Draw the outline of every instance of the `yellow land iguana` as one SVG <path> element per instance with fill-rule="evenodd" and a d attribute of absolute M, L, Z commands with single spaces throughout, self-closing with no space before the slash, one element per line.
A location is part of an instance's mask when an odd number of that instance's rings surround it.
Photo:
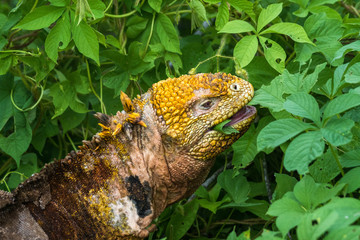
<path fill-rule="evenodd" d="M 229 74 L 207 74 L 187 75 L 155 83 L 146 93 L 131 101 L 123 92 L 121 98 L 125 110 L 112 117 L 99 113 L 95 115 L 100 121 L 102 131 L 94 136 L 91 141 L 84 141 L 80 151 L 69 154 L 63 159 L 47 165 L 38 173 L 32 176 L 11 193 L 0 191 L 0 239 L 24 239 L 28 240 L 37 239 L 137 239 L 146 237 L 154 228 L 151 223 L 167 206 L 193 193 L 206 177 L 214 161 L 214 157 L 223 151 L 239 138 L 248 128 L 256 114 L 256 108 L 245 105 L 252 99 L 254 92 L 252 85 L 246 81 Z M 229 136 L 214 130 L 212 127 L 228 119 L 232 120 L 226 124 L 240 131 Z"/>

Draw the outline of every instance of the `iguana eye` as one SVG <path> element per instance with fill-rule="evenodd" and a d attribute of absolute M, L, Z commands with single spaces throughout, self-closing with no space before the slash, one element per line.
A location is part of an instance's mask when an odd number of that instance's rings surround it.
<path fill-rule="evenodd" d="M 238 83 L 234 83 L 230 85 L 230 89 L 234 91 L 240 91 L 241 88 L 239 84 Z"/>
<path fill-rule="evenodd" d="M 200 103 L 199 108 L 202 110 L 209 110 L 215 103 L 216 102 L 212 99 L 208 99 L 204 100 L 204 101 Z"/>

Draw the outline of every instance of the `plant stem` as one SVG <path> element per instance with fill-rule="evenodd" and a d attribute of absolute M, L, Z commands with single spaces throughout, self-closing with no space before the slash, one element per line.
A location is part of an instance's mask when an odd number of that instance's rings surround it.
<path fill-rule="evenodd" d="M 90 88 L 95 96 L 96 96 L 99 101 L 101 105 L 101 109 L 102 113 L 105 113 L 106 115 L 106 109 L 104 104 L 102 100 L 96 92 L 93 86 L 90 72 L 89 64 L 87 59 L 85 58 L 86 65 L 88 78 L 89 82 Z"/>
<path fill-rule="evenodd" d="M 184 13 L 190 13 L 193 11 L 191 10 L 178 10 L 180 11 L 175 11 L 167 13 L 165 14 L 168 15 L 172 15 Z"/>
<path fill-rule="evenodd" d="M 332 144 L 329 143 L 329 147 L 335 159 L 340 171 L 342 176 L 344 176 L 344 171 L 340 162 L 338 156 L 335 151 L 332 145 Z"/>
<path fill-rule="evenodd" d="M 225 223 L 223 223 L 220 229 L 217 233 L 215 237 L 215 239 L 218 239 L 218 237 L 221 232 L 226 224 L 227 221 L 229 220 L 235 209 L 236 208 L 232 208 L 231 212 L 230 213 L 227 218 L 226 217 Z"/>
<path fill-rule="evenodd" d="M 144 53 L 144 54 L 143 58 L 145 56 L 150 43 L 152 37 L 154 24 L 155 16 L 155 11 L 153 14 L 151 25 L 149 37 L 147 41 Z"/>

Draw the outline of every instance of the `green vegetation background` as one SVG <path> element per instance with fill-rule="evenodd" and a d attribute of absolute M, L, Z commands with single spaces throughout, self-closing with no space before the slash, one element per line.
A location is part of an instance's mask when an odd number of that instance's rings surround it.
<path fill-rule="evenodd" d="M 359 199 L 360 177 L 360 55 L 360 2 L 353 0 L 221 0 L 103 0 L 0 0 L 0 189 L 11 191 L 26 178 L 38 171 L 44 164 L 63 157 L 99 130 L 96 120 L 92 116 L 94 112 L 113 114 L 122 109 L 119 99 L 120 90 L 133 97 L 146 91 L 153 83 L 163 79 L 189 73 L 226 71 L 247 78 L 255 86 L 256 94 L 251 104 L 257 106 L 259 117 L 246 134 L 218 159 L 213 171 L 225 169 L 218 177 L 198 189 L 192 201 L 185 200 L 170 207 L 155 221 L 159 229 L 150 235 L 149 239 L 326 239 L 360 239 L 360 203 Z"/>

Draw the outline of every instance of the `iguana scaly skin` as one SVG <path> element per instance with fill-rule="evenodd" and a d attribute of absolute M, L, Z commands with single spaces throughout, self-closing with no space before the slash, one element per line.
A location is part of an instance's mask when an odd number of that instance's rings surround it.
<path fill-rule="evenodd" d="M 155 228 L 150 224 L 167 206 L 193 193 L 206 177 L 213 163 L 213 158 L 227 148 L 245 132 L 255 117 L 256 111 L 254 107 L 245 106 L 251 99 L 254 93 L 252 85 L 246 81 L 229 74 L 209 74 L 187 75 L 158 82 L 144 94 L 131 101 L 123 92 L 121 98 L 125 110 L 113 116 L 96 113 L 103 129 L 90 140 L 85 142 L 78 152 L 72 152 L 63 159 L 47 165 L 38 173 L 32 176 L 11 193 L 0 191 L 0 239 L 136 239 L 145 237 Z M 211 128 L 227 119 L 231 120 L 227 125 L 240 131 L 227 136 Z"/>

